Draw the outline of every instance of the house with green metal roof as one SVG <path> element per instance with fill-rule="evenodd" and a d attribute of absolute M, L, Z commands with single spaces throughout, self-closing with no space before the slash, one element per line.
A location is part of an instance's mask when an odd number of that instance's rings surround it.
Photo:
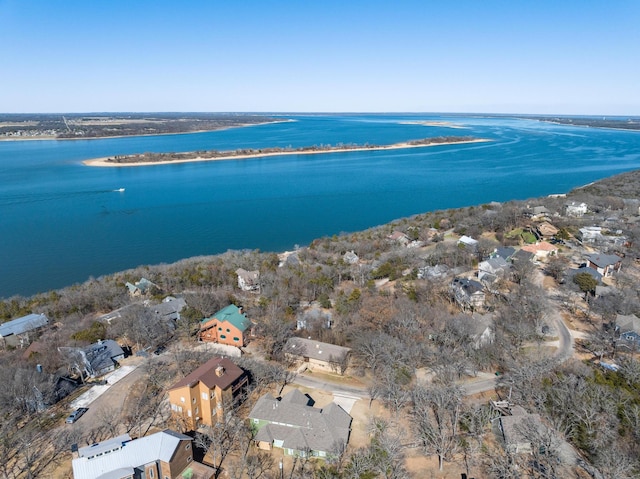
<path fill-rule="evenodd" d="M 252 323 L 247 317 L 242 308 L 232 304 L 215 313 L 213 316 L 200 320 L 199 340 L 205 342 L 212 342 L 239 347 L 245 346 L 251 331 Z"/>

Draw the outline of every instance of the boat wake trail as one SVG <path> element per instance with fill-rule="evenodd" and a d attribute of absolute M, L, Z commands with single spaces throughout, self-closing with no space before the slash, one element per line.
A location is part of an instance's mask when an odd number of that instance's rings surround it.
<path fill-rule="evenodd" d="M 0 191 L 0 206 L 6 206 L 53 201 L 61 201 L 70 199 L 74 199 L 95 197 L 109 193 L 110 194 L 114 192 L 124 192 L 125 188 L 121 188 L 113 190 L 99 190 L 87 191 L 65 192 L 45 192 L 18 194 L 2 194 Z"/>

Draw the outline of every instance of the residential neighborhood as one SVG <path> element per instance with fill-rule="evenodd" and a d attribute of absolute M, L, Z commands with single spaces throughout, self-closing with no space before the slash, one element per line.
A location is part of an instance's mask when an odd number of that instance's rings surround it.
<path fill-rule="evenodd" d="M 628 378 L 640 345 L 640 299 L 638 291 L 640 251 L 631 240 L 640 228 L 640 212 L 636 209 L 613 224 L 611 211 L 585 201 L 565 203 L 563 198 L 548 198 L 536 206 L 492 203 L 478 211 L 442 212 L 400 221 L 364 233 L 321 239 L 282 255 L 254 252 L 233 252 L 211 259 L 205 269 L 195 262 L 129 272 L 113 282 L 109 301 L 97 302 L 95 292 L 82 313 L 62 309 L 67 303 L 62 293 L 46 308 L 34 302 L 0 324 L 3 355 L 15 358 L 15 373 L 4 372 L 7 384 L 27 384 L 0 392 L 0 399 L 31 419 L 50 413 L 49 433 L 61 439 L 49 443 L 44 436 L 35 436 L 40 453 L 36 461 L 19 448 L 18 422 L 4 433 L 17 452 L 5 457 L 7 467 L 40 475 L 54 462 L 60 477 L 107 478 L 321 477 L 327 470 L 335 470 L 333 477 L 380 477 L 380 470 L 400 470 L 398 477 L 497 477 L 496 464 L 534 478 L 539 464 L 554 470 L 557 477 L 611 470 L 596 445 L 600 429 L 563 406 L 578 401 L 589 405 L 628 436 L 610 437 L 621 444 L 634 435 L 634 408 L 615 407 L 615 394 L 604 378 Z M 582 436 L 567 436 L 557 426 L 565 420 Z M 600 409 L 591 389 L 596 387 L 610 409 Z M 475 462 L 464 465 L 464 454 L 472 454 Z M 359 466 L 365 475 L 347 476 Z M 587 456 L 593 464 L 579 463 L 576 458 Z M 633 385 L 624 393 L 635 399 Z M 429 432 L 437 429 L 441 443 Z"/>

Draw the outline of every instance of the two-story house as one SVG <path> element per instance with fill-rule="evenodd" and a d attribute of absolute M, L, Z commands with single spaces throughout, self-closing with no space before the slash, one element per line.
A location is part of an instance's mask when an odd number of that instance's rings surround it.
<path fill-rule="evenodd" d="M 241 400 L 248 382 L 248 376 L 245 371 L 226 358 L 214 357 L 168 389 L 172 418 L 186 430 L 196 430 L 198 426 L 203 425 L 211 426 L 224 417 L 224 408 L 236 401 Z"/>
<path fill-rule="evenodd" d="M 450 283 L 450 289 L 456 302 L 459 304 L 462 309 L 478 310 L 484 308 L 485 299 L 484 286 L 477 281 L 466 278 L 457 277 Z"/>
<path fill-rule="evenodd" d="M 251 329 L 252 323 L 247 317 L 242 308 L 232 304 L 219 311 L 211 317 L 202 319 L 200 323 L 200 330 L 198 336 L 200 341 L 216 343 L 239 347 L 245 346 Z"/>
<path fill-rule="evenodd" d="M 586 203 L 582 202 L 571 201 L 565 205 L 565 212 L 566 216 L 575 217 L 581 217 L 585 215 L 588 211 L 588 206 Z"/>
<path fill-rule="evenodd" d="M 157 479 L 176 479 L 190 476 L 210 479 L 214 476 L 215 470 L 193 460 L 192 438 L 168 429 L 160 432 L 134 440 L 126 434 L 84 447 L 72 446 L 73 459 L 72 463 L 74 479 L 136 479 L 140 478 Z"/>
<path fill-rule="evenodd" d="M 596 254 L 592 254 L 587 257 L 588 262 L 587 265 L 591 268 L 595 269 L 605 277 L 610 277 L 615 272 L 619 272 L 622 264 L 622 260 L 618 255 Z"/>

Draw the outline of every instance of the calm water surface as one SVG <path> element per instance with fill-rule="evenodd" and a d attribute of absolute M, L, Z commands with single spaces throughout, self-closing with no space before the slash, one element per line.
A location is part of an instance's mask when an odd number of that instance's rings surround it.
<path fill-rule="evenodd" d="M 430 115 L 371 115 L 367 116 L 296 116 L 296 121 L 196 134 L 97 140 L 0 142 L 0 297 L 45 291 L 138 265 L 171 262 L 181 258 L 245 248 L 280 251 L 322 236 L 375 226 L 397 218 L 431 210 L 559 193 L 606 176 L 640 167 L 640 132 L 589 129 L 540 123 L 532 120 Z M 418 138 L 455 135 L 489 138 L 491 143 L 429 147 L 403 150 L 302 155 L 132 168 L 99 168 L 82 166 L 82 159 L 150 151 L 160 152 L 315 145 L 345 143 L 390 144 Z M 405 124 L 406 120 L 449 121 L 465 129 Z"/>

